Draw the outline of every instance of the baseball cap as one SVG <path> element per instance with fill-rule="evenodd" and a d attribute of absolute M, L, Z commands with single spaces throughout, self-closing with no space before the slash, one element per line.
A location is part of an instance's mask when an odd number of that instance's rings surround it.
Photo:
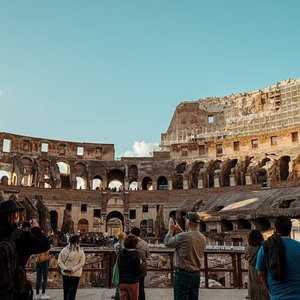
<path fill-rule="evenodd" d="M 185 220 L 189 220 L 194 223 L 200 223 L 200 219 L 198 214 L 195 212 L 187 212 L 185 216 L 184 217 Z"/>

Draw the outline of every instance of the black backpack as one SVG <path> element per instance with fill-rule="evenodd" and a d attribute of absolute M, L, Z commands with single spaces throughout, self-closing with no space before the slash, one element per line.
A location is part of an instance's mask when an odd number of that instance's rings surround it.
<path fill-rule="evenodd" d="M 8 239 L 1 239 L 0 242 L 0 291 L 1 299 L 9 299 L 7 295 L 10 295 L 14 289 L 15 285 L 15 272 L 17 264 L 17 258 L 18 260 L 17 251 L 14 242 Z"/>
<path fill-rule="evenodd" d="M 274 234 L 266 240 L 263 244 L 265 256 L 266 256 L 267 267 L 268 271 L 275 280 L 282 281 L 285 279 L 286 271 L 286 253 L 284 245 L 282 240 L 280 236 L 276 234 Z"/>

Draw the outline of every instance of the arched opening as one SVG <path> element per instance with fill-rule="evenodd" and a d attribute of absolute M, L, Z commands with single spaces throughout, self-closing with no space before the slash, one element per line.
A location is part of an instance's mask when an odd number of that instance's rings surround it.
<path fill-rule="evenodd" d="M 116 211 L 113 211 L 109 213 L 106 218 L 106 230 L 109 236 L 115 236 L 119 233 L 117 232 L 123 231 L 124 225 L 124 218 L 122 214 L 120 212 Z"/>
<path fill-rule="evenodd" d="M 266 218 L 259 218 L 255 220 L 255 225 L 257 230 L 264 231 L 266 231 L 271 228 L 271 226 L 270 221 Z"/>
<path fill-rule="evenodd" d="M 110 187 L 110 183 L 113 181 L 114 181 L 114 186 L 112 187 L 120 187 L 119 183 L 124 187 L 124 172 L 118 169 L 114 169 L 110 171 L 109 172 L 107 176 L 108 183 L 108 187 Z M 115 186 L 116 183 L 117 186 Z M 116 182 L 120 182 L 118 183 Z"/>
<path fill-rule="evenodd" d="M 157 189 L 160 190 L 167 190 L 168 188 L 168 181 L 166 177 L 162 176 L 160 176 L 157 181 Z"/>
<path fill-rule="evenodd" d="M 214 162 L 211 167 L 208 174 L 209 177 L 208 184 L 209 182 L 208 186 L 210 187 L 214 187 L 214 179 L 216 170 L 219 170 L 220 168 L 221 162 L 222 161 L 218 160 Z"/>
<path fill-rule="evenodd" d="M 138 189 L 138 185 L 137 181 L 132 181 L 129 185 L 129 190 L 137 190 Z"/>
<path fill-rule="evenodd" d="M 238 160 L 236 159 L 232 159 L 234 160 L 229 160 L 225 162 L 221 169 L 221 186 L 230 186 L 230 177 L 231 171 L 236 165 Z"/>
<path fill-rule="evenodd" d="M 292 223 L 291 238 L 297 241 L 300 241 L 300 220 L 298 219 L 292 219 L 291 221 Z"/>
<path fill-rule="evenodd" d="M 10 185 L 11 183 L 10 176 L 8 172 L 1 170 L 0 171 L 0 183 L 4 185 Z"/>
<path fill-rule="evenodd" d="M 23 175 L 21 182 L 22 185 L 25 186 L 32 186 L 33 180 L 33 170 L 32 161 L 31 159 L 27 157 L 23 157 L 21 160 Z"/>
<path fill-rule="evenodd" d="M 176 173 L 173 175 L 172 186 L 173 189 L 183 189 L 183 173 L 185 172 L 186 168 L 186 163 L 182 163 L 178 165 L 177 165 L 176 169 Z"/>
<path fill-rule="evenodd" d="M 93 232 L 100 232 L 101 230 L 101 218 L 99 217 L 94 217 L 93 220 Z"/>
<path fill-rule="evenodd" d="M 237 229 L 240 230 L 246 229 L 251 230 L 251 223 L 249 221 L 242 218 L 241 218 L 237 220 Z"/>
<path fill-rule="evenodd" d="M 128 176 L 129 182 L 133 182 L 133 181 L 137 182 L 138 178 L 138 169 L 136 165 L 133 165 L 129 167 L 128 172 Z"/>
<path fill-rule="evenodd" d="M 120 181 L 116 180 L 113 180 L 109 183 L 108 188 L 110 189 L 114 192 L 117 192 L 123 189 L 123 185 Z"/>
<path fill-rule="evenodd" d="M 59 168 L 61 183 L 61 188 L 67 189 L 71 189 L 70 174 L 70 167 L 67 163 L 63 162 L 57 162 L 57 164 Z"/>
<path fill-rule="evenodd" d="M 144 179 L 143 177 L 142 184 L 142 190 L 151 190 L 153 189 L 152 180 L 150 177 L 145 177 Z"/>
<path fill-rule="evenodd" d="M 79 177 L 77 175 L 76 180 L 76 189 L 86 189 L 86 181 L 83 179 L 85 178 Z"/>
<path fill-rule="evenodd" d="M 233 225 L 231 221 L 227 220 L 221 220 L 221 230 L 222 232 L 226 232 L 233 231 Z"/>
<path fill-rule="evenodd" d="M 289 175 L 289 168 L 290 156 L 284 156 L 279 159 L 280 176 L 280 180 L 287 180 L 287 179 Z"/>
<path fill-rule="evenodd" d="M 200 171 L 204 166 L 205 163 L 203 162 L 199 162 L 195 164 L 193 166 L 189 182 L 189 188 L 192 189 L 197 189 L 198 187 L 198 182 Z"/>
<path fill-rule="evenodd" d="M 57 232 L 58 224 L 58 215 L 57 211 L 53 210 L 52 210 L 49 212 L 50 216 L 50 222 L 51 228 L 54 233 Z"/>
<path fill-rule="evenodd" d="M 264 169 L 262 168 L 258 170 L 257 173 L 257 183 L 266 185 L 267 181 L 267 171 Z"/>
<path fill-rule="evenodd" d="M 89 232 L 89 223 L 87 219 L 83 218 L 78 221 L 78 226 L 77 228 L 80 233 L 85 233 Z"/>
<path fill-rule="evenodd" d="M 96 176 L 93 178 L 92 185 L 92 189 L 95 190 L 103 190 L 103 186 L 102 183 L 103 181 L 101 176 Z"/>

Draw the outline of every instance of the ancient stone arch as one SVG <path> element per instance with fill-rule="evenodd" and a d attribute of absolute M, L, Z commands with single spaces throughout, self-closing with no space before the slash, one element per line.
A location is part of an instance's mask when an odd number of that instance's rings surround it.
<path fill-rule="evenodd" d="M 131 165 L 128 169 L 128 176 L 129 184 L 133 182 L 137 182 L 138 178 L 138 167 L 135 165 Z"/>
<path fill-rule="evenodd" d="M 157 189 L 160 190 L 167 190 L 168 188 L 168 181 L 166 177 L 164 176 L 160 176 L 157 180 Z"/>
<path fill-rule="evenodd" d="M 198 181 L 200 174 L 200 170 L 204 167 L 205 163 L 202 161 L 198 162 L 195 162 L 192 167 L 192 169 L 189 175 L 189 187 L 190 189 L 194 189 L 198 188 Z"/>
<path fill-rule="evenodd" d="M 107 231 L 109 236 L 114 236 L 120 231 L 124 231 L 124 217 L 122 213 L 118 211 L 112 211 L 107 215 L 106 220 L 106 233 Z"/>
<path fill-rule="evenodd" d="M 289 163 L 291 159 L 290 156 L 282 156 L 279 160 L 279 180 L 287 180 L 287 179 L 289 175 Z"/>
<path fill-rule="evenodd" d="M 243 229 L 247 229 L 251 230 L 251 223 L 247 220 L 243 218 L 241 218 L 237 220 L 237 228 L 238 230 Z"/>
<path fill-rule="evenodd" d="M 124 171 L 123 171 L 119 169 L 113 169 L 109 171 L 107 175 L 107 187 L 112 181 L 116 181 L 120 182 L 124 187 L 124 178 L 125 176 Z"/>
<path fill-rule="evenodd" d="M 153 189 L 153 185 L 152 178 L 151 178 L 147 176 L 148 177 L 144 177 L 142 181 L 142 189 L 144 190 L 148 190 Z"/>
<path fill-rule="evenodd" d="M 83 218 L 79 219 L 77 227 L 77 230 L 84 233 L 85 232 L 89 232 L 89 223 L 87 219 Z"/>

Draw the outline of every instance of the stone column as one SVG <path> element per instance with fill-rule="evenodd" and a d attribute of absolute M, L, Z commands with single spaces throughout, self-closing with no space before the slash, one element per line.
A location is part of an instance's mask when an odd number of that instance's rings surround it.
<path fill-rule="evenodd" d="M 152 184 L 153 190 L 157 190 L 157 181 L 152 181 Z"/>
<path fill-rule="evenodd" d="M 215 175 L 214 178 L 214 187 L 216 188 L 220 187 L 220 184 L 219 175 Z"/>
<path fill-rule="evenodd" d="M 203 183 L 203 179 L 201 178 L 199 179 L 198 180 L 198 189 L 200 189 L 204 188 Z"/>
<path fill-rule="evenodd" d="M 246 174 L 245 178 L 246 180 L 246 185 L 251 185 L 252 183 L 252 179 L 250 175 Z"/>
<path fill-rule="evenodd" d="M 168 180 L 168 190 L 172 190 L 172 180 Z"/>
<path fill-rule="evenodd" d="M 183 181 L 183 189 L 187 190 L 188 188 L 188 181 L 189 180 L 185 179 Z"/>
<path fill-rule="evenodd" d="M 237 184 L 235 175 L 230 175 L 230 186 L 236 186 Z"/>

